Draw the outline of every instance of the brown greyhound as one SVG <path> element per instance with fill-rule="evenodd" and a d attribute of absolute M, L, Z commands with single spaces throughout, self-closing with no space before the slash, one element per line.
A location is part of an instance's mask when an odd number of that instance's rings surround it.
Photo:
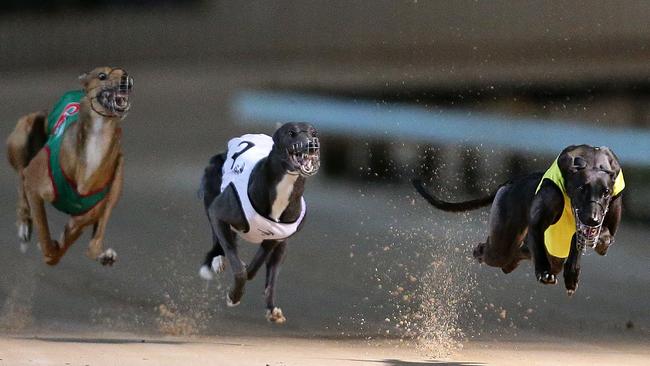
<path fill-rule="evenodd" d="M 104 265 L 112 265 L 118 257 L 113 249 L 103 250 L 103 240 L 108 219 L 120 195 L 123 177 L 123 160 L 120 141 L 121 122 L 130 108 L 129 96 L 133 86 L 133 80 L 123 68 L 100 67 L 79 76 L 83 89 L 67 92 L 54 107 L 50 113 L 36 112 L 21 117 L 7 141 L 9 162 L 19 175 L 17 214 L 18 234 L 23 252 L 30 240 L 33 222 L 38 231 L 40 247 L 46 264 L 55 265 L 88 225 L 93 225 L 93 235 L 86 253 L 91 259 L 97 260 Z M 44 203 L 49 201 L 60 211 L 71 216 L 59 241 L 51 239 Z"/>

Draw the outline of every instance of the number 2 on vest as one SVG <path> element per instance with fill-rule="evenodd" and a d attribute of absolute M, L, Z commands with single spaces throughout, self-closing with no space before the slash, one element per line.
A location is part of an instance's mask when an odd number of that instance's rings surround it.
<path fill-rule="evenodd" d="M 245 147 L 241 150 L 237 152 L 232 155 L 233 163 L 232 161 L 231 169 L 233 169 L 237 158 L 243 154 L 248 150 L 255 146 L 255 144 L 249 141 L 243 141 L 237 146 L 241 146 L 242 144 L 246 144 L 246 147 Z"/>

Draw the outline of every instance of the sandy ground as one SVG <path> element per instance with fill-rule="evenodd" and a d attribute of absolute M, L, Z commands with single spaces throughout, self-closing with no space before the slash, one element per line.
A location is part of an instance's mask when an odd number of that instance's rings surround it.
<path fill-rule="evenodd" d="M 415 196 L 410 186 L 336 180 L 318 175 L 307 187 L 306 197 L 310 209 L 306 228 L 292 241 L 279 283 L 279 303 L 290 321 L 281 328 L 268 326 L 263 317 L 261 277 L 250 284 L 241 307 L 226 309 L 223 294 L 230 281 L 229 273 L 206 285 L 196 274 L 209 242 L 209 229 L 195 193 L 205 161 L 233 134 L 245 131 L 229 117 L 229 97 L 239 89 L 269 84 L 282 72 L 217 68 L 201 73 L 195 68 L 162 67 L 131 70 L 138 86 L 134 107 L 124 125 L 126 180 L 123 195 L 108 226 L 106 244 L 118 251 L 119 260 L 114 268 L 104 268 L 83 256 L 88 234 L 82 237 L 56 268 L 44 265 L 34 242 L 26 254 L 19 253 L 15 230 L 15 176 L 5 162 L 4 149 L 0 149 L 0 241 L 0 365 L 87 365 L 188 364 L 193 361 L 219 365 L 416 365 L 439 364 L 547 365 L 560 363 L 574 365 L 650 365 L 650 297 L 648 227 L 624 223 L 611 254 L 604 258 L 591 254 L 584 258 L 580 287 L 573 299 L 566 296 L 561 285 L 546 288 L 535 283 L 529 263 L 509 275 L 475 264 L 468 258 L 473 244 L 485 237 L 486 211 L 463 215 L 436 213 Z M 3 74 L 0 136 L 7 136 L 17 117 L 26 112 L 48 107 L 64 90 L 74 88 L 76 70 L 60 73 Z M 64 221 L 62 216 L 51 211 L 52 234 L 60 233 Z M 254 248 L 243 245 L 244 257 L 249 259 Z M 441 182 L 451 193 L 458 182 Z M 420 340 L 399 342 L 400 337 L 414 337 Z M 425 352 L 415 350 L 418 342 Z"/>
<path fill-rule="evenodd" d="M 178 365 L 201 364 L 226 366 L 255 365 L 280 366 L 303 365 L 323 366 L 338 365 L 378 365 L 395 366 L 438 365 L 460 366 L 483 365 L 518 366 L 524 364 L 532 366 L 560 364 L 578 366 L 623 365 L 629 366 L 646 365 L 650 362 L 650 349 L 644 344 L 617 343 L 609 344 L 565 342 L 548 340 L 533 342 L 502 341 L 496 342 L 470 342 L 461 350 L 449 357 L 434 359 L 425 358 L 410 346 L 392 341 L 372 342 L 366 341 L 292 338 L 220 337 L 186 339 L 178 338 L 138 338 L 131 335 L 118 334 L 108 337 L 97 338 L 95 334 L 77 334 L 70 336 L 0 337 L 0 365 L 86 365 L 93 366 L 116 365 Z"/>

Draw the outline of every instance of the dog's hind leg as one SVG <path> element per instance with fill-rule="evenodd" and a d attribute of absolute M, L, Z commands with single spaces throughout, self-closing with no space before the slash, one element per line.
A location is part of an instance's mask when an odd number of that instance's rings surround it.
<path fill-rule="evenodd" d="M 32 233 L 32 221 L 28 201 L 25 192 L 23 171 L 36 154 L 44 145 L 47 139 L 45 128 L 45 122 L 46 114 L 43 112 L 35 112 L 21 118 L 7 140 L 7 153 L 8 159 L 11 165 L 17 172 L 19 177 L 17 209 L 17 220 L 18 236 L 20 240 L 21 247 L 21 251 L 25 252 Z"/>
<path fill-rule="evenodd" d="M 247 267 L 247 274 L 248 280 L 252 280 L 254 278 L 262 264 L 268 261 L 269 256 L 277 246 L 280 242 L 276 241 L 266 240 L 261 243 L 260 247 L 256 253 L 254 257 L 250 263 Z"/>
<path fill-rule="evenodd" d="M 485 243 L 480 243 L 476 245 L 476 246 L 473 250 L 473 256 L 479 263 L 483 263 L 484 261 L 484 256 L 487 245 L 489 241 L 489 237 L 488 237 Z"/>
<path fill-rule="evenodd" d="M 504 273 L 507 274 L 511 273 L 513 271 L 518 267 L 519 263 L 523 260 L 529 260 L 531 259 L 531 255 L 530 251 L 526 245 L 522 245 L 516 257 L 510 263 L 506 265 L 501 268 Z"/>
<path fill-rule="evenodd" d="M 59 256 L 63 256 L 74 242 L 76 241 L 83 232 L 83 227 L 87 225 L 88 221 L 87 217 L 81 216 L 76 216 L 71 218 L 65 226 L 64 231 L 60 239 L 60 247 Z"/>
<path fill-rule="evenodd" d="M 28 201 L 24 186 L 24 179 L 22 175 L 22 168 L 20 172 L 20 181 L 18 185 L 17 219 L 18 236 L 20 241 L 20 248 L 23 253 L 26 252 L 28 243 L 31 239 L 32 231 L 32 219 Z"/>
<path fill-rule="evenodd" d="M 525 235 L 527 224 L 525 204 L 522 204 L 523 189 L 512 184 L 506 184 L 498 189 L 493 203 L 491 208 L 488 222 L 489 232 L 486 242 L 478 245 L 474 250 L 474 257 L 480 262 L 490 266 L 501 268 L 505 273 L 509 273 L 516 268 L 518 260 L 518 253 Z"/>
<path fill-rule="evenodd" d="M 59 261 L 61 257 L 59 243 L 51 239 L 51 236 L 43 200 L 37 193 L 29 191 L 27 195 L 34 223 L 38 231 L 40 247 L 45 261 L 48 265 L 56 265 Z"/>
<path fill-rule="evenodd" d="M 48 156 L 42 149 L 40 154 L 38 154 L 23 171 L 25 193 L 29 205 L 31 218 L 38 233 L 40 247 L 46 263 L 50 265 L 56 265 L 60 259 L 60 247 L 57 241 L 52 240 L 49 228 L 47 216 L 44 204 L 46 201 L 51 202 L 55 199 L 54 188 L 48 174 L 47 162 Z"/>
<path fill-rule="evenodd" d="M 247 274 L 245 265 L 241 260 L 239 256 L 236 242 L 237 238 L 235 233 L 227 223 L 216 219 L 211 219 L 211 223 L 217 236 L 219 244 L 220 244 L 232 269 L 234 280 L 233 287 L 227 292 L 227 306 L 231 307 L 238 306 L 244 293 L 245 285 L 247 281 Z"/>
<path fill-rule="evenodd" d="M 266 282 L 265 287 L 266 309 L 266 317 L 268 321 L 277 324 L 281 324 L 287 321 L 281 309 L 275 305 L 275 288 L 280 267 L 286 255 L 286 249 L 287 243 L 284 241 L 279 243 L 273 250 L 267 260 L 266 267 Z"/>
<path fill-rule="evenodd" d="M 222 168 L 226 158 L 226 154 L 222 153 L 212 157 L 207 167 L 205 168 L 199 190 L 199 194 L 202 198 L 204 202 L 205 211 L 209 221 L 210 221 L 213 245 L 212 249 L 207 253 L 204 261 L 200 268 L 199 273 L 200 277 L 206 280 L 213 280 L 213 273 L 222 273 L 225 269 L 225 254 L 213 227 L 210 218 L 210 207 L 220 192 L 222 177 Z"/>
<path fill-rule="evenodd" d="M 211 225 L 212 238 L 213 240 L 213 246 L 210 251 L 207 252 L 204 262 L 200 268 L 199 273 L 200 277 L 208 281 L 213 279 L 213 273 L 222 273 L 225 269 L 225 254 L 216 234 L 214 230 Z"/>

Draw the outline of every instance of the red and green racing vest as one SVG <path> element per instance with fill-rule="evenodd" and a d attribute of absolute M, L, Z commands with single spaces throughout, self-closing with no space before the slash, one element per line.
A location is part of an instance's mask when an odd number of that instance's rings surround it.
<path fill-rule="evenodd" d="M 79 120 L 80 102 L 85 95 L 84 90 L 75 90 L 65 93 L 55 105 L 48 116 L 46 130 L 48 137 L 45 147 L 48 157 L 48 165 L 49 175 L 53 185 L 55 198 L 52 204 L 58 210 L 74 216 L 84 214 L 105 198 L 110 188 L 110 184 L 97 191 L 83 195 L 78 192 L 75 182 L 64 174 L 60 161 L 60 152 L 64 133 L 67 128 Z"/>

